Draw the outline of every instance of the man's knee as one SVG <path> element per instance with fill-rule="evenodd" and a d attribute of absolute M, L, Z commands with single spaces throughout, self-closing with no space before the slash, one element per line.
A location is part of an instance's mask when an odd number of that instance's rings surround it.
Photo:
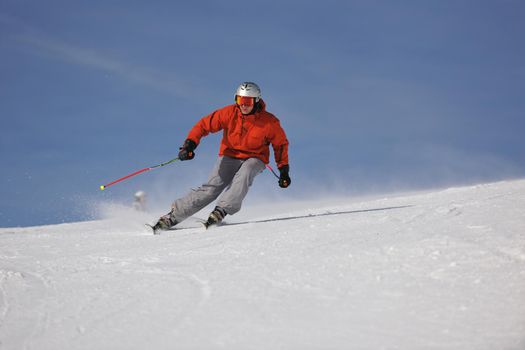
<path fill-rule="evenodd" d="M 242 176 L 240 177 L 252 179 L 257 175 L 263 171 L 265 166 L 263 162 L 260 160 L 256 158 L 251 158 L 247 160 L 246 160 L 239 170 L 237 175 Z"/>

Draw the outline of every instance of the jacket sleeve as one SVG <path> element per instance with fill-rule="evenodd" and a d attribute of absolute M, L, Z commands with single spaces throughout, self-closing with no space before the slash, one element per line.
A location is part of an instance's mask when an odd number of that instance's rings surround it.
<path fill-rule="evenodd" d="M 280 168 L 285 165 L 289 165 L 288 156 L 288 147 L 289 143 L 285 133 L 281 126 L 279 120 L 272 124 L 272 136 L 270 141 L 272 145 L 274 152 L 274 156 L 276 164 Z"/>
<path fill-rule="evenodd" d="M 227 107 L 217 110 L 206 116 L 200 119 L 193 127 L 188 134 L 187 138 L 193 141 L 198 145 L 200 142 L 201 138 L 206 136 L 210 133 L 214 133 L 219 131 L 223 129 L 227 123 L 226 117 L 228 118 Z"/>

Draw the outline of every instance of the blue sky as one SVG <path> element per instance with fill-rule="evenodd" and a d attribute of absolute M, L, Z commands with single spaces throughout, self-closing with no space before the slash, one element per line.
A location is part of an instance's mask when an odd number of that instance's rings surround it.
<path fill-rule="evenodd" d="M 525 176 L 525 40 L 525 3 L 518 1 L 277 1 L 250 3 L 231 1 L 176 2 L 172 1 L 27 1 L 3 0 L 0 4 L 0 150 L 1 170 L 0 226 L 24 226 L 90 219 L 97 201 L 127 202 L 138 188 L 146 191 L 156 206 L 168 208 L 171 201 L 204 181 L 216 158 L 220 135 L 210 136 L 197 148 L 197 159 L 143 174 L 102 192 L 97 187 L 136 170 L 174 158 L 192 125 L 202 116 L 233 101 L 234 91 L 240 82 L 250 80 L 259 83 L 269 110 L 278 116 L 289 137 L 292 186 L 284 192 L 267 172 L 258 176 L 249 200 L 300 199 L 325 194 L 352 195 L 477 183 Z"/>

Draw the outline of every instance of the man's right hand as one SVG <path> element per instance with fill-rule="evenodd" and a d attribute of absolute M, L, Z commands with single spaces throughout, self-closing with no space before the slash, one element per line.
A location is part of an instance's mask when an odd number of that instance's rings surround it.
<path fill-rule="evenodd" d="M 182 161 L 189 160 L 193 159 L 195 155 L 194 151 L 197 146 L 197 144 L 193 141 L 189 139 L 187 139 L 182 146 L 179 149 L 178 159 Z"/>

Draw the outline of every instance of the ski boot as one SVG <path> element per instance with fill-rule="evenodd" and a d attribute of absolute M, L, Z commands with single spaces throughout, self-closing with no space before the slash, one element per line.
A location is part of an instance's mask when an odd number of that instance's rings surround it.
<path fill-rule="evenodd" d="M 153 230 L 154 234 L 158 234 L 162 231 L 165 231 L 176 225 L 178 222 L 171 216 L 172 212 L 169 213 L 160 217 L 156 224 L 153 226 L 151 226 Z"/>
<path fill-rule="evenodd" d="M 204 225 L 206 229 L 212 226 L 220 225 L 222 221 L 227 214 L 224 209 L 223 209 L 219 207 L 215 207 L 215 208 L 211 213 L 208 219 L 204 224 Z"/>

